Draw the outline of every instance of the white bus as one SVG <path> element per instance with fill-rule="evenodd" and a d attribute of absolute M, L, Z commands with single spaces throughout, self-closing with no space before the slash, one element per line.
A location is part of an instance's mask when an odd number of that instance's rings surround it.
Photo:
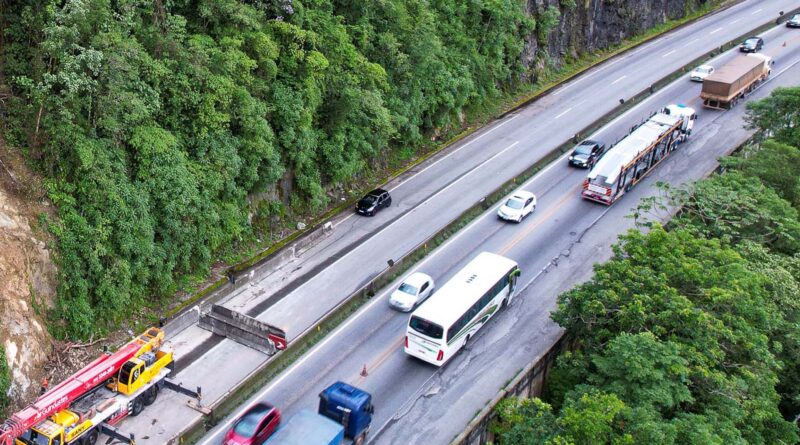
<path fill-rule="evenodd" d="M 520 270 L 516 262 L 496 254 L 483 252 L 476 257 L 411 314 L 407 328 L 404 351 L 408 354 L 435 365 L 441 366 L 457 353 L 469 340 L 501 307 L 510 302 L 514 294 Z"/>

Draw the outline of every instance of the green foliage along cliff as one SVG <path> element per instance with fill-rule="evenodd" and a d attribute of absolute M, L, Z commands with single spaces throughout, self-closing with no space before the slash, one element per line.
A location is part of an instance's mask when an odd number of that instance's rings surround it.
<path fill-rule="evenodd" d="M 11 377 L 4 348 L 0 345 L 0 414 L 7 408 L 10 403 L 8 393 L 11 383 Z"/>
<path fill-rule="evenodd" d="M 354 179 L 394 147 L 417 146 L 433 129 L 457 126 L 464 110 L 498 98 L 523 72 L 520 54 L 535 22 L 524 14 L 524 0 L 439 1 L 237 0 L 66 0 L 34 0 L 25 2 L 2 2 L 3 46 L 3 76 L 15 93 L 8 103 L 8 135 L 45 174 L 51 198 L 58 208 L 59 218 L 51 227 L 59 242 L 59 312 L 64 335 L 84 336 L 129 317 L 135 308 L 174 289 L 175 276 L 208 268 L 214 254 L 253 235 L 248 197 L 261 193 L 271 199 L 256 217 L 282 211 L 280 197 L 293 196 L 291 202 L 315 210 L 326 204 L 325 185 Z M 290 184 L 294 190 L 281 189 L 277 184 Z"/>

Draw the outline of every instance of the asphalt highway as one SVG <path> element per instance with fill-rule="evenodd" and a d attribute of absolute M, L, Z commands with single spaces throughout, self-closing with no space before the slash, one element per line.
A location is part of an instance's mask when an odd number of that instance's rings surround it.
<path fill-rule="evenodd" d="M 561 332 L 549 318 L 558 294 L 591 277 L 592 264 L 606 260 L 617 236 L 635 225 L 629 214 L 642 197 L 654 195 L 657 180 L 677 184 L 703 177 L 717 166 L 716 160 L 749 136 L 743 128 L 744 105 L 724 113 L 702 109 L 698 98 L 700 85 L 682 78 L 591 137 L 611 142 L 625 135 L 628 129 L 660 106 L 680 102 L 697 108 L 699 116 L 692 138 L 656 169 L 652 175 L 610 208 L 580 199 L 579 193 L 586 171 L 570 168 L 563 157 L 520 187 L 538 194 L 539 204 L 534 214 L 519 225 L 497 220 L 495 206 L 411 270 L 429 273 L 440 285 L 481 250 L 504 254 L 518 262 L 523 270 L 521 296 L 480 331 L 468 348 L 440 369 L 407 356 L 401 349 L 408 316 L 388 308 L 388 294 L 398 283 L 388 287 L 352 318 L 251 400 L 264 400 L 279 406 L 288 418 L 300 409 L 315 409 L 319 391 L 335 380 L 343 380 L 373 393 L 376 412 L 370 444 L 446 444 L 463 429 L 472 417 L 523 367 L 548 350 Z M 778 28 L 768 34 L 770 41 L 763 52 L 777 60 L 772 79 L 749 98 L 761 98 L 778 86 L 797 85 L 800 81 L 800 45 L 782 47 L 783 40 L 800 39 L 800 33 Z M 201 444 L 219 443 L 229 420 L 210 433 Z M 738 52 L 731 52 L 711 62 L 718 67 Z M 360 375 L 365 366 L 368 376 Z"/>
<path fill-rule="evenodd" d="M 750 29 L 774 19 L 779 11 L 800 6 L 796 2 L 776 0 L 747 1 L 691 24 L 595 67 L 542 99 L 490 125 L 387 185 L 393 196 L 393 205 L 371 219 L 344 214 L 334 220 L 334 232 L 320 243 L 290 259 L 282 269 L 256 276 L 223 304 L 284 328 L 291 339 L 312 324 L 325 312 L 386 267 L 386 260 L 401 256 L 509 178 L 513 177 L 592 121 L 615 107 L 620 98 L 627 98 L 701 54 Z M 431 259 L 424 267 L 441 283 L 477 249 L 504 252 L 521 262 L 528 278 L 555 257 L 606 209 L 575 198 L 584 172 L 566 170 L 560 161 L 539 176 L 549 180 L 532 186 L 542 201 L 534 216 L 518 227 L 495 224 L 473 235 L 461 232 L 443 260 Z M 375 426 L 376 430 L 409 401 L 411 393 L 424 385 L 387 393 L 379 382 L 381 373 L 371 373 L 363 383 L 346 377 L 357 376 L 364 364 L 374 369 L 403 369 L 388 380 L 394 383 L 432 379 L 429 369 L 399 362 L 391 340 L 399 344 L 402 337 L 394 324 L 404 325 L 404 317 L 385 308 L 378 298 L 344 326 L 355 330 L 348 346 L 335 352 L 335 360 L 321 352 L 302 360 L 318 371 L 328 370 L 381 395 Z M 202 385 L 206 402 L 214 401 L 267 359 L 264 355 L 231 341 L 217 339 L 194 325 L 169 340 L 177 358 L 188 356 L 195 358 L 177 373 L 177 379 L 191 386 Z M 199 415 L 184 405 L 185 397 L 164 392 L 156 403 L 138 417 L 127 419 L 118 427 L 135 433 L 139 444 L 162 444 Z M 292 371 L 278 378 L 271 386 L 286 393 L 263 395 L 291 413 L 294 407 L 315 406 L 305 398 L 327 384 L 307 376 L 299 386 L 288 382 L 301 372 Z M 623 134 L 637 117 L 633 112 L 609 127 L 608 141 Z M 367 322 L 370 327 L 386 326 L 386 331 L 365 332 L 361 314 L 381 309 L 382 315 Z M 382 429 L 380 443 L 391 443 L 391 430 L 402 423 L 402 416 Z M 765 36 L 768 51 L 772 51 L 786 31 L 781 29 Z M 611 237 L 588 264 L 604 259 Z M 650 100 L 642 116 L 666 103 Z M 535 259 L 526 260 L 516 249 L 535 252 Z M 688 103 L 697 94 L 698 84 L 686 92 Z M 797 47 L 797 40 L 789 36 L 788 51 Z M 537 328 L 543 335 L 553 335 L 544 324 Z M 609 213 L 620 212 L 625 203 L 618 203 Z M 615 229 L 624 226 L 624 217 L 612 224 Z M 467 423 L 453 418 L 455 430 Z M 454 361 L 444 371 L 459 369 Z M 499 333 L 504 330 L 488 327 L 485 331 Z M 519 237 L 515 244 L 503 236 Z M 335 335 L 321 345 L 335 343 Z M 369 347 L 354 340 L 365 338 Z M 464 412 L 468 420 L 476 411 Z M 408 406 L 409 412 L 416 412 L 418 407 Z M 509 314 L 519 310 L 512 304 Z M 480 219 L 473 227 L 483 226 Z M 779 65 L 787 56 L 779 56 Z"/>

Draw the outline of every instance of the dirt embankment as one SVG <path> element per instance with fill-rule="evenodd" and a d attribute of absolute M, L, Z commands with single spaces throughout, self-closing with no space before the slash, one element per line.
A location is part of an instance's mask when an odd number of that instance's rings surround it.
<path fill-rule="evenodd" d="M 52 305 L 55 292 L 56 272 L 47 243 L 47 234 L 37 227 L 38 215 L 51 211 L 35 177 L 25 167 L 21 155 L 5 145 L 0 134 L 0 318 L 0 344 L 4 349 L 13 381 L 10 391 L 11 398 L 18 404 L 30 400 L 38 394 L 41 380 L 45 375 L 44 367 L 52 351 L 53 343 L 45 325 L 44 312 Z"/>

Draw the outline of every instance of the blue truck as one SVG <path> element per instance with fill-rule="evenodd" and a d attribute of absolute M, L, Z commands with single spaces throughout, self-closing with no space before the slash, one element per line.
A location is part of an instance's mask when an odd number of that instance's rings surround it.
<path fill-rule="evenodd" d="M 264 445 L 342 445 L 346 438 L 352 440 L 354 445 L 364 445 L 370 427 L 374 410 L 371 394 L 342 382 L 337 382 L 320 392 L 318 414 L 308 410 L 300 411 L 281 427 L 266 441 Z"/>

